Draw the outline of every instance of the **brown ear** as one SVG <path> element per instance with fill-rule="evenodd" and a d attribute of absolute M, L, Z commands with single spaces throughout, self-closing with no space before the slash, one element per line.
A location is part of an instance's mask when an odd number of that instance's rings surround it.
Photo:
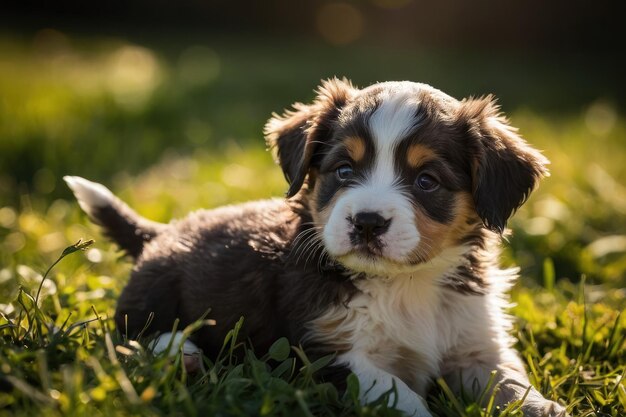
<path fill-rule="evenodd" d="M 266 142 L 270 148 L 276 149 L 276 157 L 290 186 L 286 197 L 292 197 L 300 190 L 306 178 L 315 155 L 320 153 L 323 147 L 330 139 L 335 122 L 341 109 L 353 95 L 356 90 L 348 80 L 333 78 L 322 82 L 321 86 L 317 90 L 317 96 L 312 104 L 295 103 L 292 110 L 287 110 L 281 115 L 274 113 L 265 126 L 264 132 L 266 137 Z"/>
<path fill-rule="evenodd" d="M 542 154 L 526 143 L 500 112 L 492 95 L 483 98 L 463 100 L 460 105 L 459 119 L 463 124 L 469 137 L 468 145 L 473 154 L 473 194 L 476 210 L 486 227 L 497 232 L 502 233 L 509 218 L 527 199 L 541 178 L 549 174 L 546 165 L 550 163 Z"/>

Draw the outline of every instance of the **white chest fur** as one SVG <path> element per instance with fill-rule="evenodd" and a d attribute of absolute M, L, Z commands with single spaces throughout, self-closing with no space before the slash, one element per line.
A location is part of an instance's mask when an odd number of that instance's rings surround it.
<path fill-rule="evenodd" d="M 413 273 L 400 274 L 389 278 L 377 276 L 354 281 L 360 292 L 344 305 L 333 307 L 312 323 L 312 336 L 338 351 L 338 362 L 348 365 L 353 371 L 366 363 L 399 379 L 415 392 L 421 394 L 425 392 L 431 379 L 440 374 L 440 362 L 458 336 L 457 323 L 451 322 L 445 316 L 451 314 L 443 297 L 447 292 L 437 282 L 437 278 L 458 262 L 458 251 L 450 257 L 443 257 Z M 441 259 L 455 260 L 446 262 Z"/>
<path fill-rule="evenodd" d="M 374 276 L 354 281 L 360 292 L 343 305 L 333 307 L 311 323 L 311 337 L 325 344 L 331 349 L 338 352 L 337 362 L 347 366 L 359 377 L 364 402 L 374 400 L 395 385 L 398 396 L 398 408 L 420 416 L 429 415 L 422 399 L 434 377 L 455 374 L 476 362 L 493 363 L 505 356 L 512 341 L 507 332 L 511 321 L 503 311 L 507 304 L 503 295 L 515 275 L 513 270 L 503 271 L 494 268 L 485 273 L 489 291 L 483 295 L 469 295 L 441 286 L 441 277 L 463 262 L 462 248 L 454 248 L 412 273 L 404 273 L 389 277 Z"/>
<path fill-rule="evenodd" d="M 367 358 L 377 367 L 398 377 L 417 393 L 423 394 L 431 378 L 439 373 L 439 365 L 441 358 L 441 352 L 447 350 L 441 344 L 442 338 L 439 317 L 441 289 L 433 282 L 423 282 L 419 277 L 403 276 L 388 280 L 373 279 L 360 282 L 357 286 L 362 292 L 348 304 L 347 320 L 343 322 L 346 328 L 351 328 L 351 349 L 343 355 L 343 359 L 349 361 L 356 356 Z"/>
<path fill-rule="evenodd" d="M 332 308 L 312 323 L 312 336 L 338 351 L 337 362 L 350 368 L 358 377 L 361 388 L 361 400 L 366 403 L 376 399 L 395 386 L 397 396 L 389 401 L 410 415 L 430 416 L 423 398 L 431 378 L 439 373 L 440 353 L 440 332 L 437 321 L 437 313 L 440 303 L 440 290 L 435 283 L 418 277 L 407 275 L 386 279 L 374 277 L 356 282 L 360 292 L 344 305 Z"/>

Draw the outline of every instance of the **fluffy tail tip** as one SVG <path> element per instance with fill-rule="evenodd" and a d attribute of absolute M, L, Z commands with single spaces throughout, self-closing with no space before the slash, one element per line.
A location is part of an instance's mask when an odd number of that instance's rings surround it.
<path fill-rule="evenodd" d="M 101 208 L 111 205 L 115 198 L 109 189 L 102 185 L 77 176 L 64 176 L 63 179 L 72 191 L 77 199 L 80 206 L 90 217 L 94 217 L 94 209 Z"/>

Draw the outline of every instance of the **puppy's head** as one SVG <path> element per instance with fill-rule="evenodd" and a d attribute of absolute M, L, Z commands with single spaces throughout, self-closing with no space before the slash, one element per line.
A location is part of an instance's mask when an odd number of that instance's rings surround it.
<path fill-rule="evenodd" d="M 499 113 L 492 97 L 459 101 L 427 85 L 408 82 L 379 83 L 359 91 L 346 80 L 333 79 L 322 83 L 312 104 L 295 104 L 294 109 L 273 117 L 266 126 L 267 143 L 276 149 L 278 160 L 290 185 L 287 195 L 306 199 L 313 219 L 320 231 L 325 248 L 333 258 L 354 271 L 384 274 L 413 270 L 437 257 L 444 249 L 463 246 L 469 236 L 482 227 L 502 233 L 510 216 L 526 199 L 546 170 L 547 160 L 523 140 Z"/>

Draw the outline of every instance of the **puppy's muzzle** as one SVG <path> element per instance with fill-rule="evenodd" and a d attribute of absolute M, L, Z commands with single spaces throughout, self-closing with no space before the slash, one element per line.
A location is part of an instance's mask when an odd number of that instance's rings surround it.
<path fill-rule="evenodd" d="M 350 219 L 353 227 L 353 231 L 352 234 L 356 241 L 367 245 L 374 241 L 388 230 L 392 219 L 386 219 L 378 213 L 372 212 L 360 212 Z"/>

